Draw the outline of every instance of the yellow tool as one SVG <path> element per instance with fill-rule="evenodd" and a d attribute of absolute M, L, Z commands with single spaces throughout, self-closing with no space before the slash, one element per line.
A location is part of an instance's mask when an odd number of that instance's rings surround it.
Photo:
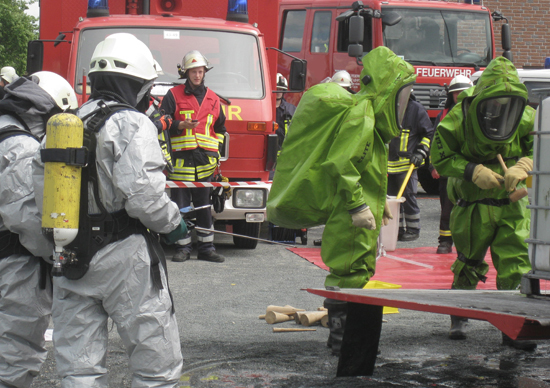
<path fill-rule="evenodd" d="M 412 173 L 415 167 L 415 165 L 411 163 L 407 172 L 406 176 L 400 189 L 397 195 L 396 199 L 402 198 L 401 197 L 404 191 Z"/>
<path fill-rule="evenodd" d="M 65 246 L 71 243 L 78 234 L 79 222 L 81 180 L 81 166 L 55 161 L 45 161 L 45 167 L 42 227 L 46 235 L 52 235 L 55 244 L 54 265 L 54 272 L 61 272 L 62 253 Z M 62 113 L 53 116 L 48 120 L 46 131 L 46 149 L 53 149 L 60 150 L 81 148 L 83 144 L 83 123 L 77 116 L 66 113 Z"/>

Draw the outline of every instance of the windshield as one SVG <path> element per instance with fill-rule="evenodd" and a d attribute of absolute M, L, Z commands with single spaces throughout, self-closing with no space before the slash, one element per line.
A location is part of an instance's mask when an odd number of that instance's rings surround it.
<path fill-rule="evenodd" d="M 265 94 L 259 52 L 258 41 L 254 35 L 228 32 L 224 31 L 167 29 L 155 28 L 103 28 L 85 30 L 80 34 L 79 50 L 77 60 L 75 89 L 77 93 L 81 93 L 83 70 L 88 74 L 91 57 L 97 44 L 110 34 L 121 32 L 125 32 L 133 34 L 150 48 L 153 56 L 161 66 L 164 74 L 160 75 L 155 81 L 156 86 L 153 90 L 153 94 L 164 95 L 169 88 L 175 84 L 184 83 L 186 79 L 179 79 L 177 64 L 182 64 L 182 58 L 188 51 L 199 50 L 209 61 L 213 68 L 205 75 L 205 84 L 215 92 L 224 97 L 231 98 L 262 99 Z M 166 87 L 159 85 L 165 83 Z"/>
<path fill-rule="evenodd" d="M 492 58 L 491 26 L 488 12 L 472 12 L 429 9 L 384 7 L 383 12 L 393 11 L 402 16 L 402 20 L 394 26 L 385 26 L 384 33 L 384 44 L 398 55 L 413 64 L 424 64 L 438 66 L 487 66 Z"/>

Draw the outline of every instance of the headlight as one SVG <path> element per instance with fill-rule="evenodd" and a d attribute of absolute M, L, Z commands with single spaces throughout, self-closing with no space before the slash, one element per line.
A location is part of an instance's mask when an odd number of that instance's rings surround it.
<path fill-rule="evenodd" d="M 267 194 L 265 189 L 249 188 L 233 188 L 233 204 L 234 208 L 263 208 L 266 206 L 266 202 Z"/>

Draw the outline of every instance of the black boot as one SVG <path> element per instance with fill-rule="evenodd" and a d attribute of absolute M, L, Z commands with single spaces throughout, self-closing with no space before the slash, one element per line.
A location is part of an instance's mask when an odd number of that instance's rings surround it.
<path fill-rule="evenodd" d="M 510 337 L 503 333 L 502 334 L 502 344 L 508 346 L 515 348 L 515 349 L 529 351 L 533 350 L 538 346 L 535 342 L 527 340 L 514 340 Z"/>
<path fill-rule="evenodd" d="M 373 374 L 377 356 L 383 317 L 383 306 L 377 306 L 348 302 L 347 305 L 346 323 L 337 370 L 337 377 L 354 376 L 370 376 Z"/>
<path fill-rule="evenodd" d="M 449 338 L 455 340 L 461 340 L 466 339 L 465 328 L 466 325 L 469 319 L 461 317 L 451 315 L 451 328 L 449 332 Z"/>
<path fill-rule="evenodd" d="M 339 357 L 342 343 L 347 313 L 347 302 L 327 298 L 324 301 L 324 306 L 328 311 L 328 324 L 330 331 L 327 346 L 332 349 L 332 354 Z"/>

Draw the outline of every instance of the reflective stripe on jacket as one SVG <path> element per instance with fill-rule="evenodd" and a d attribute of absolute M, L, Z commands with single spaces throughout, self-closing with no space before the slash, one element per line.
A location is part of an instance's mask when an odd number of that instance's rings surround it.
<path fill-rule="evenodd" d="M 200 123 L 193 129 L 184 129 L 181 135 L 177 136 L 171 136 L 172 152 L 192 150 L 197 148 L 201 148 L 207 151 L 218 152 L 220 143 L 224 140 L 223 134 L 217 134 L 214 130 L 214 124 L 219 117 L 220 107 L 220 103 L 219 99 L 215 93 L 208 89 L 200 106 L 194 95 L 185 93 L 185 85 L 179 85 L 172 90 L 176 105 L 176 110 L 174 116 L 175 120 L 195 119 Z"/>
<path fill-rule="evenodd" d="M 391 174 L 406 172 L 409 168 L 411 155 L 421 146 L 425 146 L 429 151 L 433 130 L 433 126 L 429 117 L 424 107 L 416 101 L 409 100 L 402 124 L 403 128 L 400 137 L 392 139 L 389 144 L 388 167 L 388 173 Z"/>

